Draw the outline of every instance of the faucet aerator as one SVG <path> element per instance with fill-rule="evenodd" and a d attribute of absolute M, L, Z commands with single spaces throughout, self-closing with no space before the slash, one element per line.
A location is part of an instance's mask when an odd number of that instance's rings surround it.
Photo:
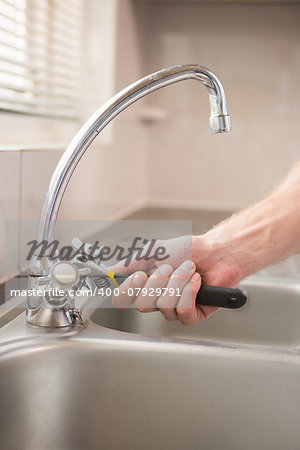
<path fill-rule="evenodd" d="M 210 122 L 210 128 L 212 133 L 214 134 L 227 132 L 231 131 L 231 120 L 230 115 L 219 115 L 217 116 L 211 116 L 209 120 Z"/>

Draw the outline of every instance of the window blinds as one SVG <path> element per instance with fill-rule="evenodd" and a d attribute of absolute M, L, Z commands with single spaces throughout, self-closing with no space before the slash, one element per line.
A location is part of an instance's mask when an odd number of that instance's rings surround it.
<path fill-rule="evenodd" d="M 77 117 L 81 72 L 81 49 L 83 26 L 83 0 L 0 0 L 0 109 L 10 111 L 28 114 L 66 118 L 73 118 Z"/>

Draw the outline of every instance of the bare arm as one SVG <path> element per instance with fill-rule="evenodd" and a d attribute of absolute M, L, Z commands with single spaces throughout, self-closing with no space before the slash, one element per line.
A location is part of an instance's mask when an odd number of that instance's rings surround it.
<path fill-rule="evenodd" d="M 200 320 L 206 319 L 218 309 L 214 307 L 195 305 L 195 298 L 201 283 L 227 287 L 234 287 L 243 278 L 258 271 L 262 268 L 279 261 L 300 250 L 300 163 L 298 163 L 279 186 L 265 199 L 243 211 L 239 212 L 202 235 L 191 238 L 185 237 L 158 243 L 167 248 L 170 257 L 164 271 L 159 263 L 149 267 L 141 267 L 133 266 L 132 271 L 141 270 L 145 272 L 138 272 L 126 282 L 126 289 L 134 285 L 133 279 L 144 287 L 160 285 L 167 286 L 180 286 L 182 294 L 180 300 L 163 298 L 152 299 L 151 305 L 145 304 L 145 300 L 140 297 L 128 299 L 125 294 L 114 299 L 117 307 L 128 306 L 133 303 L 135 307 L 144 312 L 150 312 L 158 309 L 163 313 L 167 320 L 174 320 L 178 319 L 185 325 L 194 325 Z M 191 264 L 188 270 L 184 264 L 188 259 L 192 259 Z M 161 269 L 165 274 L 162 279 Z M 197 272 L 201 277 L 196 278 Z M 190 248 L 192 244 L 192 253 Z"/>
<path fill-rule="evenodd" d="M 216 261 L 225 261 L 234 268 L 239 279 L 256 272 L 262 268 L 279 261 L 300 250 L 300 162 L 292 170 L 278 188 L 262 201 L 235 215 L 221 223 L 199 238 L 199 243 L 204 240 L 206 245 L 209 249 L 209 258 Z M 195 253 L 197 254 L 197 244 L 195 244 Z"/>

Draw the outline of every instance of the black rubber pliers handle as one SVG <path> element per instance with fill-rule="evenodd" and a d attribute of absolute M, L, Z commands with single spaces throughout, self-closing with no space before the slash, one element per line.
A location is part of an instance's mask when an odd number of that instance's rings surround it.
<path fill-rule="evenodd" d="M 206 285 L 202 285 L 197 293 L 196 302 L 198 304 L 210 306 L 214 306 L 223 308 L 236 309 L 243 307 L 247 301 L 247 297 L 246 293 L 239 289 L 235 289 L 216 286 Z"/>
<path fill-rule="evenodd" d="M 247 294 L 239 289 L 226 288 L 224 287 L 206 285 L 202 285 L 200 289 L 197 294 L 196 301 L 197 304 L 202 305 L 212 306 L 231 309 L 237 309 L 243 307 L 247 301 Z M 128 276 L 122 275 L 123 274 L 114 273 L 114 278 L 119 286 L 123 283 Z"/>

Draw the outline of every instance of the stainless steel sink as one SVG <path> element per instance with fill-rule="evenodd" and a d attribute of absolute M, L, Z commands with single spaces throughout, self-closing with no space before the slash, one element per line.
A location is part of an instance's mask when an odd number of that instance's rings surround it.
<path fill-rule="evenodd" d="M 52 331 L 26 326 L 23 313 L 2 327 L 0 341 L 0 424 L 1 450 L 151 450 L 155 449 L 202 450 L 300 450 L 300 349 L 299 316 L 299 286 L 295 283 L 285 283 L 277 279 L 273 290 L 267 280 L 252 279 L 247 282 L 250 298 L 248 306 L 242 311 L 229 312 L 221 311 L 215 317 L 193 329 L 161 321 L 158 314 L 138 314 L 133 311 L 123 313 L 102 309 L 94 311 L 85 308 L 91 320 L 84 329 Z"/>
<path fill-rule="evenodd" d="M 90 320 L 96 323 L 106 327 L 133 333 L 138 333 L 144 335 L 174 338 L 187 338 L 201 340 L 207 340 L 215 342 L 226 342 L 277 346 L 296 347 L 300 348 L 300 328 L 299 324 L 300 312 L 300 281 L 289 279 L 260 277 L 256 276 L 247 278 L 240 286 L 247 290 L 249 301 L 241 310 L 221 310 L 207 321 L 198 323 L 195 327 L 184 327 L 178 322 L 167 322 L 160 313 L 142 314 L 132 308 L 122 311 L 110 308 L 97 308 L 90 313 Z"/>

